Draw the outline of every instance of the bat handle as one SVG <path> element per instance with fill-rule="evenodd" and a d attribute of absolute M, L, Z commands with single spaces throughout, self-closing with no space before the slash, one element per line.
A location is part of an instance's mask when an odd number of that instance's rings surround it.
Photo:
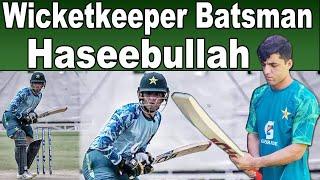
<path fill-rule="evenodd" d="M 263 179 L 262 174 L 258 171 L 255 172 L 256 177 L 255 175 L 255 180 L 262 180 Z"/>

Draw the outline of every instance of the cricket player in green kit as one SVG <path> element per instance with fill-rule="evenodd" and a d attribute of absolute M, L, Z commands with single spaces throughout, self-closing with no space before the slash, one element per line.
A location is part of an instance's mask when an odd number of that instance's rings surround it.
<path fill-rule="evenodd" d="M 264 180 L 290 180 L 294 179 L 301 180 L 307 180 L 311 179 L 308 164 L 308 148 L 312 143 L 313 134 L 316 123 L 319 116 L 319 105 L 315 96 L 307 87 L 292 78 L 289 71 L 293 64 L 291 43 L 285 38 L 278 35 L 274 35 L 265 39 L 258 48 L 257 52 L 263 68 L 263 73 L 267 83 L 255 89 L 252 96 L 251 101 L 249 115 L 246 127 L 247 132 L 248 150 L 244 157 L 235 158 L 231 158 L 238 168 L 244 170 L 249 175 L 252 169 L 260 169 Z"/>

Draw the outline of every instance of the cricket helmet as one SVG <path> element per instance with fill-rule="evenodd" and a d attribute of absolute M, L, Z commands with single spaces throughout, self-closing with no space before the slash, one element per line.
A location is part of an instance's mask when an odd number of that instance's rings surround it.
<path fill-rule="evenodd" d="M 158 92 L 169 93 L 169 89 L 167 85 L 167 82 L 165 78 L 162 74 L 154 72 L 149 72 L 151 73 L 145 73 L 141 79 L 140 84 L 138 88 L 138 92 Z"/>
<path fill-rule="evenodd" d="M 40 72 L 34 72 L 31 77 L 30 82 L 31 83 L 43 83 L 44 85 L 46 84 L 46 80 L 44 74 Z"/>
<path fill-rule="evenodd" d="M 169 96 L 169 89 L 167 85 L 167 82 L 165 78 L 162 74 L 154 72 L 149 72 L 151 73 L 145 73 L 141 79 L 139 87 L 137 92 L 139 100 L 139 103 L 142 108 L 142 112 L 143 111 L 147 114 L 151 114 L 160 109 L 161 112 L 166 106 Z M 146 98 L 144 94 L 150 93 L 154 93 L 154 92 L 163 94 L 163 96 L 157 98 L 157 101 L 162 101 L 161 104 L 156 105 L 156 103 L 150 103 L 150 99 Z"/>

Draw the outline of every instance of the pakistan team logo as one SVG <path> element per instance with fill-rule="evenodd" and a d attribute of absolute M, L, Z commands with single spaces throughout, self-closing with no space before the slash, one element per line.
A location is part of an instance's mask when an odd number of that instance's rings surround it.
<path fill-rule="evenodd" d="M 159 79 L 156 79 L 153 75 L 152 78 L 149 79 L 150 83 L 148 84 L 152 84 L 156 85 L 158 80 Z"/>
<path fill-rule="evenodd" d="M 291 114 L 288 110 L 286 106 L 285 110 L 281 110 L 283 114 L 282 119 L 286 118 L 284 119 L 288 120 L 288 116 Z"/>

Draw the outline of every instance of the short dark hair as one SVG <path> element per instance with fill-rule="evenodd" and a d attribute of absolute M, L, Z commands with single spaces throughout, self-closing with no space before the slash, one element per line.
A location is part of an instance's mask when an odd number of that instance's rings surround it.
<path fill-rule="evenodd" d="M 264 62 L 267 59 L 273 54 L 277 54 L 278 53 L 282 59 L 283 59 L 286 61 L 292 58 L 292 48 L 291 44 L 285 37 L 278 35 L 274 35 L 267 37 L 259 46 L 257 50 L 258 58 L 259 56 L 260 61 Z"/>

